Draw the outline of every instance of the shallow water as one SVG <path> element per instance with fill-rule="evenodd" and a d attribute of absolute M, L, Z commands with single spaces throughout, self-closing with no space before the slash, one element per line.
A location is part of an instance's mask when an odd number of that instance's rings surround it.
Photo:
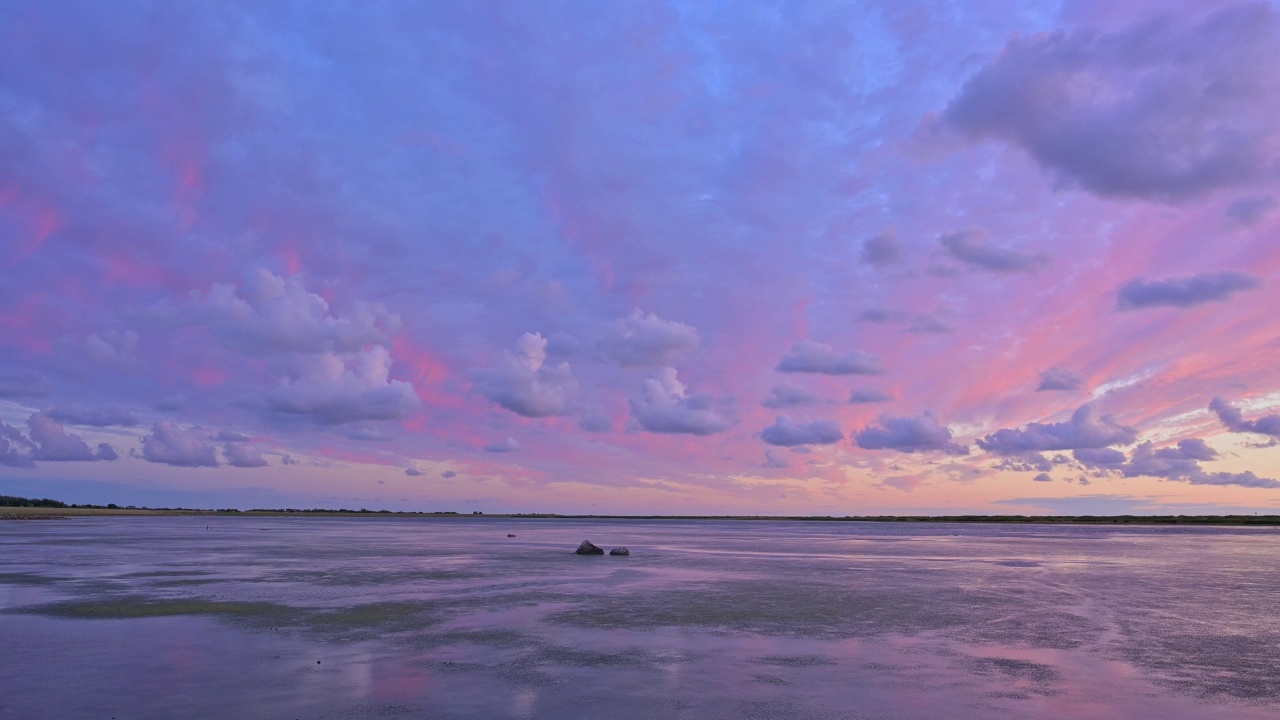
<path fill-rule="evenodd" d="M 937 718 L 1280 718 L 1280 532 L 1265 529 L 1096 527 L 705 521 L 602 521 L 475 519 L 172 517 L 0 523 L 0 718 L 860 718 L 890 720 Z M 577 556 L 571 552 L 585 537 L 604 547 L 627 545 L 631 557 Z"/>

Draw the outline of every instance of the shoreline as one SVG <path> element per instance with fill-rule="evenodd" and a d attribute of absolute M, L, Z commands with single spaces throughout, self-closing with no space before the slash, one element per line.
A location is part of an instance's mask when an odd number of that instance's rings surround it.
<path fill-rule="evenodd" d="M 1178 515 L 1056 516 L 986 515 L 922 516 L 780 516 L 680 515 L 590 515 L 531 513 L 484 513 L 307 510 L 297 511 L 275 510 L 254 510 L 240 511 L 187 509 L 111 508 L 0 507 L 0 520 L 48 520 L 93 517 L 238 517 L 405 518 L 445 520 L 549 520 L 736 521 L 846 522 L 1052 525 L 1103 525 L 1280 527 L 1280 515 Z"/>

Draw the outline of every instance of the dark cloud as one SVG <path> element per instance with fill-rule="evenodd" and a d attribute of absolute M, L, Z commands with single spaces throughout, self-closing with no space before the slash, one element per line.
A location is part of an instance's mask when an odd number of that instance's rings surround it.
<path fill-rule="evenodd" d="M 923 485 L 923 481 L 920 477 L 901 476 L 895 476 L 882 479 L 881 484 L 904 492 L 911 492 Z"/>
<path fill-rule="evenodd" d="M 696 350 L 700 344 L 697 330 L 690 325 L 661 319 L 654 313 L 645 313 L 636 308 L 628 317 L 613 321 L 601 342 L 601 346 L 607 356 L 624 367 L 655 367 L 669 365 L 679 355 Z"/>
<path fill-rule="evenodd" d="M 206 433 L 197 429 L 184 429 L 169 421 L 159 421 L 154 424 L 150 433 L 141 438 L 142 457 L 149 462 L 166 464 L 179 467 L 217 467 L 219 464 L 214 446 L 208 443 Z"/>
<path fill-rule="evenodd" d="M 383 346 L 374 346 L 368 350 L 345 357 L 332 352 L 303 356 L 298 362 L 299 370 L 294 377 L 284 380 L 265 395 L 265 407 L 272 412 L 306 417 L 323 425 L 336 425 L 350 422 L 403 419 L 420 407 L 420 401 L 410 382 L 389 379 L 389 372 L 393 363 L 388 351 Z"/>
<path fill-rule="evenodd" d="M 491 401 L 512 412 L 527 417 L 542 417 L 571 414 L 579 388 L 567 361 L 547 367 L 545 347 L 548 342 L 539 334 L 526 333 L 517 341 L 515 353 L 505 351 L 502 363 L 498 367 L 478 370 L 473 373 L 478 391 Z"/>
<path fill-rule="evenodd" d="M 777 409 L 810 405 L 816 403 L 818 399 L 815 395 L 805 388 L 787 383 L 781 383 L 773 387 L 768 396 L 761 401 L 762 406 L 773 409 Z"/>
<path fill-rule="evenodd" d="M 108 427 L 112 426 L 129 427 L 136 426 L 139 421 L 133 413 L 121 408 L 108 408 L 87 409 L 81 408 L 51 408 L 45 411 L 46 416 L 65 424 L 98 427 Z"/>
<path fill-rule="evenodd" d="M 246 468 L 263 467 L 269 464 L 257 448 L 247 442 L 227 442 L 222 449 L 227 463 L 233 467 Z"/>
<path fill-rule="evenodd" d="M 1209 408 L 1230 431 L 1240 433 L 1254 433 L 1276 437 L 1280 437 L 1280 415 L 1274 414 L 1268 415 L 1249 421 L 1244 420 L 1242 412 L 1230 404 L 1226 399 L 1219 397 L 1214 397 L 1211 402 Z"/>
<path fill-rule="evenodd" d="M 412 477 L 421 477 L 424 473 L 417 469 L 412 467 L 404 469 L 404 475 Z"/>
<path fill-rule="evenodd" d="M 1278 206 L 1275 197 L 1267 195 L 1243 198 L 1232 203 L 1227 209 L 1227 216 L 1234 224 L 1242 226 L 1251 226 L 1273 211 Z"/>
<path fill-rule="evenodd" d="M 818 420 L 802 423 L 795 422 L 785 415 L 776 417 L 775 423 L 763 430 L 761 436 L 767 444 L 788 447 L 817 444 L 822 445 L 838 442 L 845 437 L 835 420 Z"/>
<path fill-rule="evenodd" d="M 597 433 L 608 432 L 613 429 L 613 422 L 609 416 L 600 412 L 590 412 L 583 415 L 579 420 L 578 424 L 581 429 L 587 432 Z"/>
<path fill-rule="evenodd" d="M 249 436 L 239 433 L 223 430 L 212 435 L 210 439 L 216 442 L 248 442 L 253 439 Z"/>
<path fill-rule="evenodd" d="M 37 398 L 46 397 L 51 391 L 52 385 L 48 379 L 39 372 L 31 371 L 0 371 L 0 398 Z"/>
<path fill-rule="evenodd" d="M 952 233 L 938 238 L 938 242 L 943 246 L 951 257 L 967 265 L 991 272 L 1002 274 L 1039 271 L 1051 263 L 1049 256 L 1043 253 L 1022 253 L 1011 249 L 983 244 L 975 241 L 969 233 Z"/>
<path fill-rule="evenodd" d="M 1240 272 L 1221 272 L 1151 281 L 1140 277 L 1125 283 L 1119 291 L 1116 308 L 1123 311 L 1162 306 L 1182 308 L 1187 308 L 1214 301 L 1226 301 L 1235 293 L 1257 287 L 1258 281 L 1253 276 Z"/>
<path fill-rule="evenodd" d="M 907 332 L 914 334 L 945 334 L 954 332 L 954 329 L 944 321 L 933 315 L 926 314 L 917 316 L 912 323 L 906 329 Z"/>
<path fill-rule="evenodd" d="M 865 404 L 887 402 L 891 401 L 895 399 L 892 395 L 876 389 L 868 388 L 859 388 L 852 391 L 849 399 L 849 403 L 854 404 Z"/>
<path fill-rule="evenodd" d="M 484 448 L 485 451 L 491 453 L 507 453 L 516 452 L 521 449 L 520 443 L 513 438 L 507 437 L 505 439 L 488 444 Z"/>
<path fill-rule="evenodd" d="M 777 451 L 770 449 L 765 449 L 765 462 L 760 466 L 767 468 L 772 468 L 777 469 L 789 467 L 789 463 Z"/>
<path fill-rule="evenodd" d="M 1123 466 L 1127 459 L 1125 452 L 1105 447 L 1097 448 L 1082 448 L 1073 450 L 1073 457 L 1079 462 L 1087 467 L 1098 469 L 1117 469 Z"/>
<path fill-rule="evenodd" d="M 884 372 L 882 361 L 876 356 L 858 351 L 839 356 L 830 345 L 811 341 L 802 341 L 795 344 L 787 355 L 783 357 L 776 369 L 781 372 L 810 373 L 833 375 L 866 374 L 880 374 Z"/>
<path fill-rule="evenodd" d="M 729 428 L 733 423 L 725 410 L 708 395 L 688 395 L 686 386 L 678 380 L 676 369 L 666 367 L 655 377 L 646 379 L 641 397 L 630 399 L 632 414 L 640 427 L 651 432 L 702 435 L 719 433 Z"/>
<path fill-rule="evenodd" d="M 1077 390 L 1083 387 L 1084 379 L 1082 375 L 1073 371 L 1059 368 L 1051 368 L 1041 373 L 1037 391 L 1068 391 Z"/>
<path fill-rule="evenodd" d="M 1011 39 L 997 58 L 969 79 L 945 112 L 946 120 L 971 137 L 1004 140 L 1022 148 L 1045 167 L 1099 195 L 1174 200 L 1275 176 L 1280 163 L 1280 127 L 1273 118 L 1280 101 L 1280 71 L 1273 59 L 1280 56 L 1280 40 L 1276 11 L 1266 3 L 1242 3 L 1224 8 L 1189 26 L 1166 18 L 1108 34 L 1087 31 L 1045 33 Z"/>
<path fill-rule="evenodd" d="M 1013 455 L 1002 456 L 1001 460 L 993 467 L 999 470 L 1023 472 L 1047 472 L 1052 470 L 1055 463 L 1040 452 L 1029 451 Z"/>
<path fill-rule="evenodd" d="M 1131 444 L 1137 440 L 1137 429 L 1118 423 L 1112 415 L 1100 416 L 1092 405 L 1084 405 L 1075 412 L 1070 420 L 1059 423 L 1030 423 L 1022 429 L 1001 429 L 976 441 L 979 447 L 994 454 L 1008 456 L 1050 450 L 1069 450 Z"/>
<path fill-rule="evenodd" d="M 863 241 L 860 256 L 863 263 L 877 267 L 885 267 L 893 264 L 901 258 L 902 247 L 896 236 L 890 233 L 885 233 L 868 238 Z"/>
<path fill-rule="evenodd" d="M 85 350 L 91 359 L 100 364 L 117 365 L 133 365 L 136 361 L 136 351 L 139 339 L 138 333 L 131 330 L 120 331 L 116 330 L 109 330 L 99 333 L 92 333 L 85 338 L 84 346 Z"/>
<path fill-rule="evenodd" d="M 1042 472 L 1034 476 L 1033 480 L 1037 482 L 1052 482 L 1052 477 L 1048 473 Z"/>
<path fill-rule="evenodd" d="M 898 321 L 904 319 L 904 313 L 897 312 L 882 308 L 870 308 L 860 313 L 855 319 L 859 322 L 865 322 L 881 324 Z"/>
<path fill-rule="evenodd" d="M 457 477 L 458 473 L 452 470 L 446 470 L 441 473 L 441 477 L 447 479 L 451 479 Z"/>
<path fill-rule="evenodd" d="M 895 417 L 884 415 L 875 423 L 854 434 L 854 443 L 861 448 L 875 450 L 890 449 L 908 453 L 939 451 L 956 455 L 963 455 L 969 452 L 967 447 L 951 442 L 952 432 L 949 428 L 939 423 L 932 413 L 927 412 L 922 415 L 913 417 Z"/>
<path fill-rule="evenodd" d="M 155 409 L 163 411 L 174 411 L 179 410 L 185 407 L 187 401 L 185 396 L 178 394 L 176 395 L 170 395 L 162 398 L 153 405 Z"/>

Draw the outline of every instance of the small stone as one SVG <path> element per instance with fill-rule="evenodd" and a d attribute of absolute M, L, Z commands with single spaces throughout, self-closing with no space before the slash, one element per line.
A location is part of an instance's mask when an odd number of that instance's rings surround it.
<path fill-rule="evenodd" d="M 584 540 L 578 547 L 575 552 L 576 554 L 585 555 L 604 555 L 604 550 L 594 545 L 588 540 Z"/>
<path fill-rule="evenodd" d="M 616 547 L 610 550 L 609 554 L 615 556 L 627 556 L 630 554 L 628 548 L 624 546 L 625 547 Z"/>

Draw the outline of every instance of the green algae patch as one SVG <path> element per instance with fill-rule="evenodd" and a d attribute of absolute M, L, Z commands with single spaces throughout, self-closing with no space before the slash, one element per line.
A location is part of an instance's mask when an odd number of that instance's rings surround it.
<path fill-rule="evenodd" d="M 32 573 L 16 572 L 8 572 L 4 573 L 0 573 L 0 584 L 38 586 L 44 586 L 58 584 L 61 580 L 57 578 Z"/>
<path fill-rule="evenodd" d="M 282 620 L 298 613 L 295 609 L 273 603 L 259 602 L 217 601 L 197 599 L 164 599 L 123 597 L 104 600 L 61 602 L 25 608 L 23 612 L 70 619 L 131 619 L 190 615 L 216 616 L 261 621 Z"/>
<path fill-rule="evenodd" d="M 304 631 L 350 640 L 378 637 L 394 634 L 410 634 L 440 622 L 446 617 L 439 604 L 426 601 L 391 601 L 387 602 L 364 604 L 336 609 L 309 611 L 298 623 Z"/>

